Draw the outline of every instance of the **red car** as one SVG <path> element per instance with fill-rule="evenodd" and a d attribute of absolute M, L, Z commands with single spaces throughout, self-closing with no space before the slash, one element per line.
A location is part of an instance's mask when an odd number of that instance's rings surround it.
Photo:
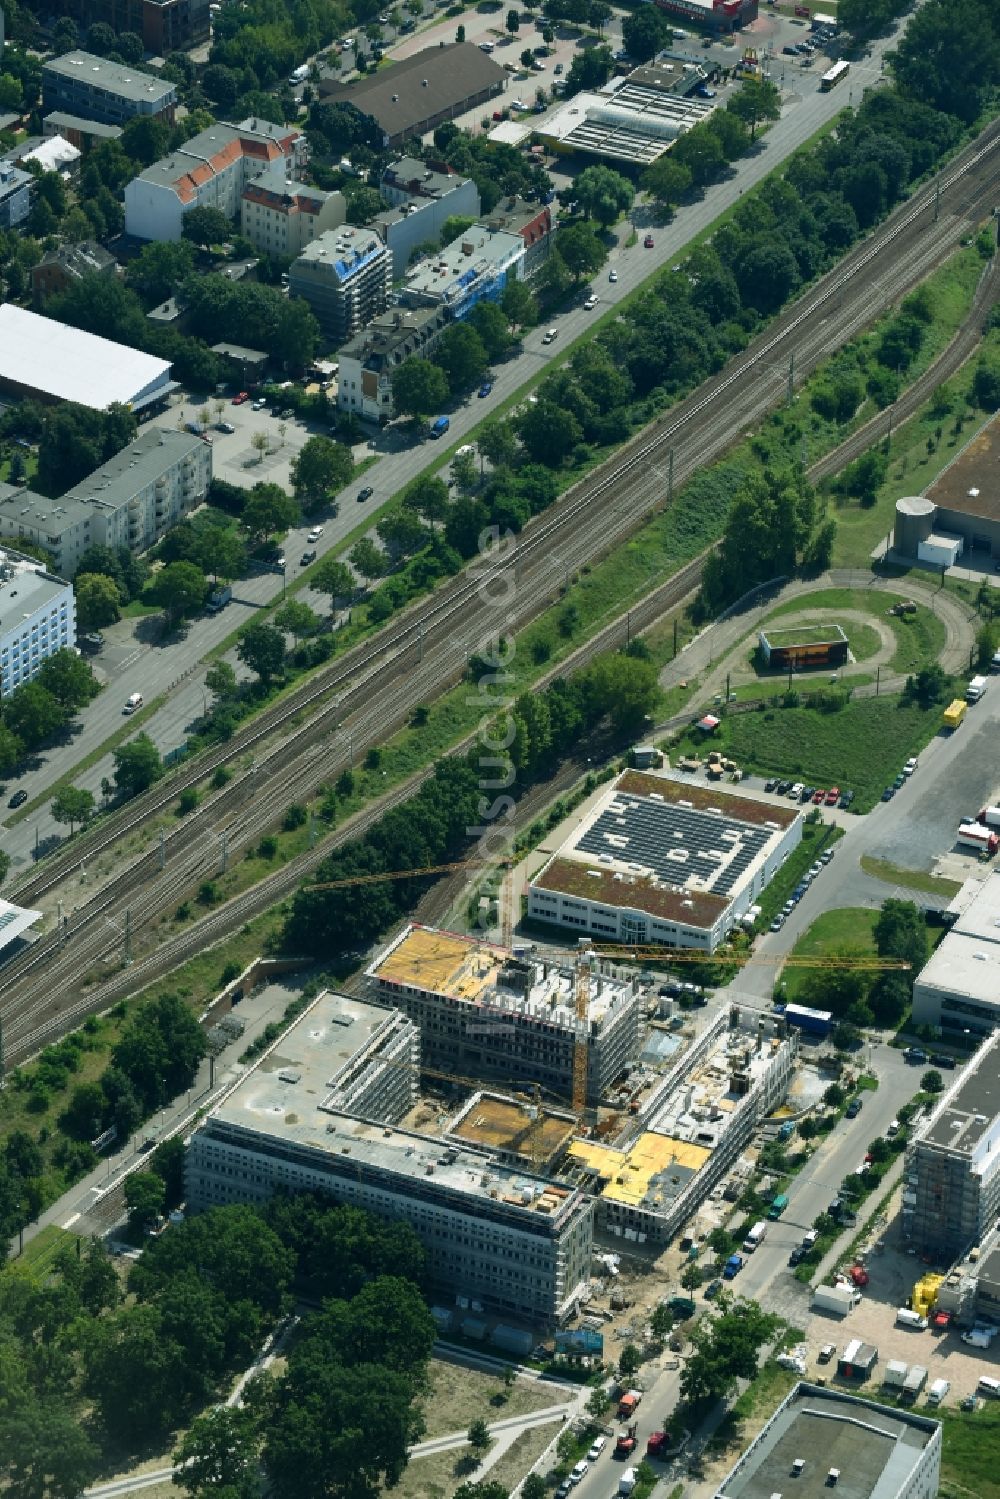
<path fill-rule="evenodd" d="M 241 405 L 249 400 L 249 393 L 245 391 L 240 391 L 232 400 L 232 405 Z"/>
<path fill-rule="evenodd" d="M 827 794 L 825 789 L 820 788 L 816 790 L 812 798 L 813 803 L 817 805 L 823 804 Z"/>
<path fill-rule="evenodd" d="M 644 248 L 654 248 L 654 240 L 652 234 L 647 234 L 644 240 Z"/>
<path fill-rule="evenodd" d="M 839 800 L 840 794 L 839 787 L 835 786 L 827 790 L 825 801 L 827 806 L 835 806 Z"/>

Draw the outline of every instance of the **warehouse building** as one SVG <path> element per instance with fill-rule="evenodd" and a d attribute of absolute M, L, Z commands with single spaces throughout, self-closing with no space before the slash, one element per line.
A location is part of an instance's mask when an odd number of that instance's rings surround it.
<path fill-rule="evenodd" d="M 968 879 L 947 909 L 951 926 L 915 980 L 913 992 L 913 1020 L 917 1024 L 940 1027 L 943 1039 L 962 1041 L 991 1035 L 1000 1018 L 1000 875 L 992 874 L 985 879 Z"/>
<path fill-rule="evenodd" d="M 570 1146 L 563 1171 L 567 1179 L 596 1195 L 598 1220 L 603 1231 L 638 1243 L 667 1244 L 721 1180 L 748 1143 L 759 1123 L 786 1097 L 798 1051 L 798 1036 L 755 1008 L 736 1006 L 731 1013 L 720 1013 L 643 1100 L 628 1142 L 622 1145 L 579 1139 Z"/>
<path fill-rule="evenodd" d="M 773 1499 L 793 1494 L 799 1499 L 826 1499 L 831 1492 L 855 1499 L 935 1499 L 939 1489 L 942 1446 L 942 1424 L 931 1417 L 802 1381 L 792 1389 L 716 1490 L 714 1499 Z"/>
<path fill-rule="evenodd" d="M 137 411 L 165 402 L 175 385 L 170 378 L 171 363 L 7 303 L 0 304 L 0 386 L 19 397 L 46 400 L 68 400 L 100 411 L 117 402 Z"/>
<path fill-rule="evenodd" d="M 1000 555 L 1000 487 L 997 477 L 1000 448 L 1000 414 L 990 418 L 922 495 L 904 497 L 897 501 L 892 549 L 900 558 L 922 562 L 935 568 L 953 566 L 963 555 L 980 553 L 979 566 Z M 978 559 L 972 554 L 969 564 L 976 565 Z"/>
<path fill-rule="evenodd" d="M 919 1252 L 927 1252 L 947 1260 L 982 1242 L 1000 1214 L 1000 1032 L 993 1033 L 938 1101 L 930 1116 L 917 1126 L 907 1147 L 903 1187 L 902 1222 L 904 1235 Z"/>
<path fill-rule="evenodd" d="M 73 649 L 76 638 L 75 600 L 71 584 L 49 572 L 36 560 L 7 549 L 0 551 L 0 695 L 5 696 L 34 678 L 46 659 L 62 649 Z"/>
<path fill-rule="evenodd" d="M 509 280 L 519 280 L 527 251 L 521 234 L 475 224 L 440 251 L 414 266 L 407 274 L 401 298 L 407 305 L 441 307 L 455 320 L 464 319 L 480 301 L 499 301 Z"/>
<path fill-rule="evenodd" d="M 59 499 L 52 500 L 24 488 L 0 483 L 0 536 L 30 541 L 46 549 L 60 575 L 72 577 L 85 550 L 95 543 L 113 548 L 124 547 L 136 556 L 149 548 L 186 514 L 205 501 L 212 474 L 212 448 L 195 435 L 173 429 L 149 428 L 140 433 L 129 445 Z"/>
<path fill-rule="evenodd" d="M 575 1046 L 579 1032 L 575 1004 L 575 977 L 573 967 L 522 957 L 457 934 L 414 925 L 406 928 L 366 971 L 383 1002 L 399 1007 L 421 1027 L 424 1063 L 448 1072 L 500 1081 L 518 1088 L 535 1081 L 557 1096 L 571 1098 Z M 641 993 L 633 979 L 620 979 L 608 963 L 592 975 L 585 1033 L 587 1052 L 587 1102 L 594 1107 L 632 1059 L 638 1047 Z"/>
<path fill-rule="evenodd" d="M 846 663 L 849 657 L 848 640 L 841 627 L 835 624 L 825 625 L 802 625 L 785 629 L 768 628 L 759 632 L 760 652 L 767 667 L 778 671 L 838 667 Z"/>
<path fill-rule="evenodd" d="M 393 372 L 410 356 L 428 357 L 451 321 L 444 307 L 430 307 L 407 310 L 396 307 L 377 317 L 338 350 L 339 367 L 337 397 L 338 409 L 383 424 L 395 416 L 392 381 Z"/>
<path fill-rule="evenodd" d="M 499 1162 L 485 1149 L 419 1134 L 398 1123 L 416 1098 L 420 1048 L 418 1028 L 400 1012 L 325 992 L 235 1084 L 191 1136 L 185 1167 L 186 1198 L 193 1212 L 223 1203 L 264 1201 L 276 1191 L 320 1191 L 384 1217 L 408 1221 L 428 1251 L 428 1267 L 441 1293 L 542 1327 L 559 1323 L 574 1311 L 588 1279 L 592 1252 L 592 1207 L 583 1193 Z"/>
<path fill-rule="evenodd" d="M 347 104 L 374 124 L 384 147 L 395 147 L 431 131 L 443 121 L 454 118 L 500 94 L 506 86 L 506 72 L 472 42 L 462 42 L 425 49 L 346 85 L 336 80 L 322 79 L 317 89 L 323 102 Z"/>
<path fill-rule="evenodd" d="M 384 242 L 374 229 L 343 225 L 338 229 L 327 231 L 308 244 L 289 269 L 289 294 L 307 301 L 325 336 L 337 346 L 360 331 L 386 310 L 392 287 L 392 261 Z"/>
<path fill-rule="evenodd" d="M 802 813 L 791 808 L 658 774 L 629 770 L 620 775 L 528 885 L 528 918 L 600 940 L 642 945 L 649 943 L 714 952 L 749 909 L 802 837 Z"/>
<path fill-rule="evenodd" d="M 113 62 L 85 51 L 76 50 L 49 60 L 42 67 L 43 108 L 45 112 L 61 111 L 105 124 L 121 126 L 129 119 L 141 116 L 163 119 L 172 125 L 177 101 L 176 87 L 172 82 L 126 64 Z"/>

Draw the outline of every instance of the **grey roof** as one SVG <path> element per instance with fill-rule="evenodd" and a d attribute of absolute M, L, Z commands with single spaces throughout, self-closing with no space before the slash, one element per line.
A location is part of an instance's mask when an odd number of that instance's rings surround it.
<path fill-rule="evenodd" d="M 176 95 L 176 89 L 173 83 L 137 69 L 133 66 L 116 63 L 81 50 L 77 50 L 52 59 L 44 64 L 43 73 L 49 73 L 88 84 L 137 103 L 160 99 L 166 106 Z"/>
<path fill-rule="evenodd" d="M 928 1445 L 939 1436 L 940 1422 L 833 1390 L 799 1383 L 717 1490 L 717 1499 L 773 1499 L 774 1495 L 794 1491 L 795 1499 L 825 1499 L 831 1491 L 826 1478 L 831 1468 L 840 1470 L 834 1493 L 841 1499 L 891 1499 L 908 1490 L 906 1486 Z M 796 1459 L 804 1459 L 804 1466 L 794 1479 L 790 1479 Z"/>
<path fill-rule="evenodd" d="M 108 271 L 117 264 L 114 256 L 101 245 L 93 241 L 87 241 L 74 245 L 61 245 L 47 252 L 39 263 L 42 267 L 54 264 L 61 264 L 72 274 L 80 277 L 90 274 L 98 274 Z"/>
<path fill-rule="evenodd" d="M 340 358 L 352 357 L 360 360 L 370 369 L 379 370 L 388 365 L 394 366 L 426 345 L 427 338 L 445 327 L 450 321 L 450 315 L 441 306 L 408 310 L 394 309 L 376 318 L 341 348 Z"/>
<path fill-rule="evenodd" d="M 118 139 L 123 134 L 120 126 L 103 123 L 62 111 L 53 111 L 43 117 L 43 125 L 51 125 L 60 133 L 70 130 L 104 139 Z"/>
<path fill-rule="evenodd" d="M 14 630 L 24 615 L 33 613 L 64 593 L 69 585 L 65 581 L 46 571 L 35 562 L 23 561 L 16 552 L 12 554 L 5 548 L 0 553 L 0 560 L 5 560 L 13 555 L 13 564 L 10 576 L 0 579 L 0 631 Z"/>
<path fill-rule="evenodd" d="M 13 523 L 20 523 L 54 532 L 64 531 L 68 526 L 82 523 L 91 518 L 93 512 L 91 508 L 75 500 L 50 499 L 31 490 L 7 484 L 0 484 L 0 513 Z"/>
<path fill-rule="evenodd" d="M 438 198 L 446 195 L 462 185 L 467 180 L 458 174 L 436 171 L 423 162 L 406 155 L 386 167 L 382 177 L 382 184 L 408 193 L 412 196 Z"/>
<path fill-rule="evenodd" d="M 943 1096 L 927 1124 L 917 1137 L 941 1148 L 960 1152 L 970 1157 L 982 1139 L 990 1131 L 1000 1112 L 1000 1032 L 994 1032 Z"/>
<path fill-rule="evenodd" d="M 151 427 L 145 429 L 133 442 L 69 491 L 61 503 L 76 501 L 115 507 L 126 502 L 137 492 L 153 482 L 164 472 L 193 452 L 201 454 L 204 446 L 198 436 L 173 429 Z"/>
<path fill-rule="evenodd" d="M 320 84 L 320 93 L 328 101 L 350 103 L 361 113 L 376 119 L 387 136 L 394 138 L 411 133 L 424 121 L 461 104 L 470 97 L 491 91 L 499 91 L 506 79 L 505 71 L 475 44 L 464 42 L 424 50 L 362 79 L 346 84 Z"/>
<path fill-rule="evenodd" d="M 0 200 L 19 192 L 25 185 L 33 182 L 32 174 L 19 167 L 0 159 Z"/>
<path fill-rule="evenodd" d="M 345 282 L 386 251 L 382 238 L 374 229 L 345 225 L 326 231 L 308 244 L 292 264 L 290 275 L 292 282 L 303 268 L 315 266 L 322 271 L 328 271 L 340 282 Z"/>

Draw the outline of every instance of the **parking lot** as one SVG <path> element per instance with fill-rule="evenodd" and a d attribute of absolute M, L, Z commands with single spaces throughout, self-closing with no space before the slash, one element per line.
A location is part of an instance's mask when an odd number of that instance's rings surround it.
<path fill-rule="evenodd" d="M 246 487 L 260 481 L 276 482 L 288 490 L 291 486 L 290 466 L 308 438 L 316 434 L 329 435 L 328 425 L 273 412 L 267 405 L 255 411 L 252 400 L 235 406 L 231 396 L 206 398 L 184 392 L 175 395 L 161 424 L 184 427 L 187 422 L 199 420 L 199 415 L 206 407 L 211 414 L 208 435 L 212 441 L 214 477 Z M 255 450 L 252 439 L 256 433 L 264 433 L 269 441 L 264 453 Z M 219 420 L 236 428 L 232 434 L 219 432 L 215 426 Z M 217 417 L 217 403 L 224 400 L 224 410 Z M 356 459 L 364 455 L 364 444 L 355 453 Z"/>

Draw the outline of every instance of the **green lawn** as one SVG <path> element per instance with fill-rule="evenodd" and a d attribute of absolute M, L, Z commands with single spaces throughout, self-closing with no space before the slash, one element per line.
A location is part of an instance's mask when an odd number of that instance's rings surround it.
<path fill-rule="evenodd" d="M 918 753 L 940 728 L 940 706 L 924 710 L 891 696 L 851 702 L 837 712 L 825 713 L 811 707 L 773 708 L 725 717 L 708 747 L 720 749 L 745 769 L 764 775 L 773 774 L 821 786 L 855 790 L 855 811 L 866 811 L 878 800 L 884 787 L 896 777 L 907 757 Z M 700 753 L 707 747 L 703 734 L 691 727 L 671 745 L 672 752 Z"/>
<path fill-rule="evenodd" d="M 937 658 L 945 645 L 946 635 L 944 624 L 931 609 L 921 606 L 916 613 L 900 617 L 890 616 L 886 612 L 891 605 L 906 599 L 906 593 L 874 593 L 866 589 L 833 588 L 819 591 L 805 599 L 789 599 L 768 617 L 774 619 L 809 608 L 829 610 L 835 619 L 837 609 L 867 613 L 877 617 L 891 629 L 896 639 L 896 651 L 887 669 L 898 673 L 908 673 Z M 850 641 L 854 627 L 846 623 L 842 626 Z"/>
<path fill-rule="evenodd" d="M 939 1407 L 933 1414 L 942 1423 L 942 1461 L 940 1499 L 1000 1499 L 1000 1406 L 987 1403 L 974 1413 L 964 1413 L 949 1407 Z"/>
<path fill-rule="evenodd" d="M 812 924 L 795 945 L 792 957 L 820 957 L 846 949 L 875 953 L 873 930 L 879 915 L 877 910 L 865 908 L 844 908 L 823 912 Z M 796 1002 L 800 988 L 814 970 L 789 966 L 782 973 L 788 1002 Z"/>
<path fill-rule="evenodd" d="M 43 1278 L 53 1264 L 55 1258 L 63 1244 L 74 1240 L 75 1236 L 54 1224 L 49 1224 L 25 1244 L 23 1253 L 12 1261 L 38 1278 Z"/>
<path fill-rule="evenodd" d="M 924 871 L 911 870 L 863 853 L 860 860 L 862 870 L 878 879 L 910 888 L 922 893 L 938 895 L 950 900 L 961 889 L 961 882 L 933 875 Z"/>

